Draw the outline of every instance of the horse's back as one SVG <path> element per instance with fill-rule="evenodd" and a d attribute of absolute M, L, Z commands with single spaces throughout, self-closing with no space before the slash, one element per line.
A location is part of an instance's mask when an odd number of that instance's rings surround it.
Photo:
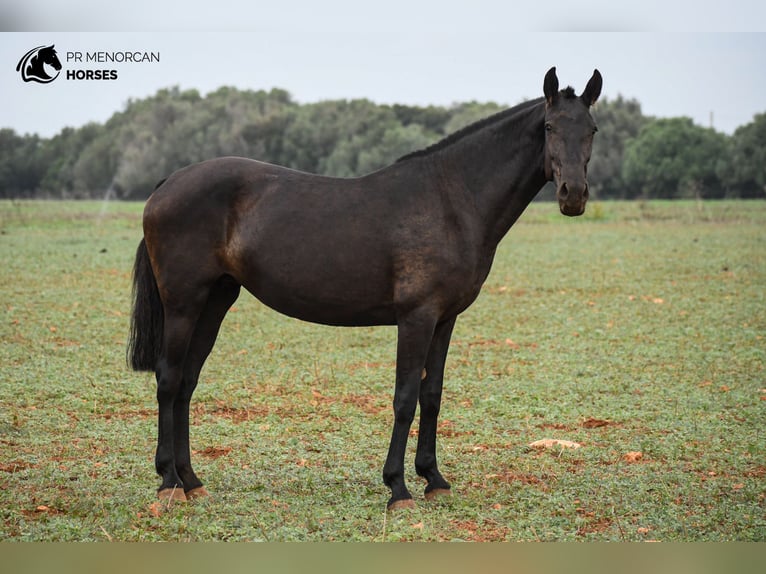
<path fill-rule="evenodd" d="M 150 244 L 154 235 L 181 238 L 185 241 L 194 242 L 194 238 L 210 240 L 216 248 L 233 237 L 239 226 L 258 215 L 261 211 L 256 208 L 264 197 L 275 194 L 281 189 L 289 189 L 291 180 L 305 182 L 311 179 L 320 177 L 260 161 L 238 157 L 221 157 L 189 165 L 174 172 L 159 184 L 148 200 L 144 210 L 144 231 Z"/>
<path fill-rule="evenodd" d="M 279 166 L 251 159 L 231 156 L 215 158 L 186 166 L 175 171 L 159 184 L 149 199 L 145 216 L 160 205 L 171 207 L 171 213 L 177 213 L 177 209 L 185 206 L 193 210 L 200 205 L 211 205 L 216 202 L 224 207 L 244 193 L 251 194 L 255 193 L 270 181 L 289 174 L 309 175 Z"/>

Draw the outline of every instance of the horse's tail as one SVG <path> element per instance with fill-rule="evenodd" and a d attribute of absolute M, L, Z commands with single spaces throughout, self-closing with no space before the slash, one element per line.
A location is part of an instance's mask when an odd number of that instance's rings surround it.
<path fill-rule="evenodd" d="M 128 365 L 137 371 L 155 371 L 160 355 L 163 337 L 164 319 L 164 311 L 155 276 L 152 269 L 147 248 L 143 238 L 137 250 L 133 273 L 133 305 L 131 317 L 130 332 L 127 350 L 127 359 Z"/>

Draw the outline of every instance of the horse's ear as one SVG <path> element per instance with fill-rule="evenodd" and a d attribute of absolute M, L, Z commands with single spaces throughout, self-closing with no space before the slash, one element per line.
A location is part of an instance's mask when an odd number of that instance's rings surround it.
<path fill-rule="evenodd" d="M 558 96 L 559 83 L 556 74 L 556 68 L 554 65 L 546 74 L 544 80 L 544 94 L 548 105 L 552 105 Z"/>
<path fill-rule="evenodd" d="M 586 104 L 586 105 L 591 106 L 595 104 L 600 95 L 603 81 L 600 73 L 596 68 L 586 87 L 581 97 Z"/>

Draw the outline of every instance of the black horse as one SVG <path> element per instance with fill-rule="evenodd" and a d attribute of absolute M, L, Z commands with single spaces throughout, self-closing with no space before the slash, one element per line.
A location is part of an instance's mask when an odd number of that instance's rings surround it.
<path fill-rule="evenodd" d="M 601 92 L 602 78 L 596 69 L 580 97 L 570 87 L 560 91 L 554 67 L 544 78 L 544 97 L 524 103 L 472 125 L 379 171 L 352 180 L 322 177 L 248 159 L 229 157 L 214 159 L 180 169 L 158 185 L 144 208 L 144 238 L 138 247 L 134 271 L 134 304 L 127 360 L 134 369 L 156 372 L 159 427 L 155 466 L 162 479 L 159 498 L 181 500 L 208 495 L 191 466 L 189 442 L 189 403 L 203 365 L 214 344 L 222 321 L 243 286 L 263 303 L 282 313 L 311 322 L 341 326 L 397 325 L 398 330 L 393 430 L 382 479 L 391 490 L 390 509 L 414 504 L 403 479 L 406 441 L 419 401 L 421 410 L 415 468 L 426 481 L 426 498 L 449 492 L 450 486 L 437 468 L 436 433 L 446 356 L 456 317 L 475 300 L 489 272 L 498 243 L 547 181 L 553 179 L 561 212 L 569 217 L 583 214 L 588 197 L 587 168 L 596 126 L 588 110 Z"/>
<path fill-rule="evenodd" d="M 51 66 L 58 71 L 62 70 L 62 65 L 59 60 L 54 45 L 46 47 L 39 46 L 29 51 L 21 59 L 17 65 L 16 70 L 21 72 L 23 81 L 28 82 L 32 81 L 40 83 L 51 83 L 58 75 L 50 76 L 46 70 L 45 65 Z"/>

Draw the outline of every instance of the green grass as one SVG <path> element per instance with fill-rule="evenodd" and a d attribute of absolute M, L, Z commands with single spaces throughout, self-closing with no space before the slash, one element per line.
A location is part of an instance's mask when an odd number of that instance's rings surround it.
<path fill-rule="evenodd" d="M 453 496 L 430 504 L 422 499 L 422 482 L 413 473 L 414 438 L 407 458 L 407 477 L 418 504 L 415 510 L 386 514 L 381 472 L 390 432 L 395 336 L 392 328 L 339 329 L 307 324 L 280 316 L 244 294 L 228 317 L 194 400 L 192 441 L 197 469 L 214 498 L 160 510 L 154 499 L 155 402 L 153 377 L 126 369 L 124 353 L 129 317 L 130 271 L 141 228 L 141 204 L 0 202 L 0 251 L 3 263 L 0 344 L 0 540 L 352 540 L 578 540 L 766 540 L 766 299 L 766 204 L 761 202 L 594 203 L 585 218 L 564 219 L 551 204 L 533 204 L 499 247 L 494 268 L 478 301 L 458 320 L 450 353 L 440 427 L 439 452 L 442 469 L 453 484 Z M 544 437 L 583 443 L 578 450 L 532 450 L 526 445 Z M 643 453 L 635 462 L 624 458 L 630 451 Z"/>

